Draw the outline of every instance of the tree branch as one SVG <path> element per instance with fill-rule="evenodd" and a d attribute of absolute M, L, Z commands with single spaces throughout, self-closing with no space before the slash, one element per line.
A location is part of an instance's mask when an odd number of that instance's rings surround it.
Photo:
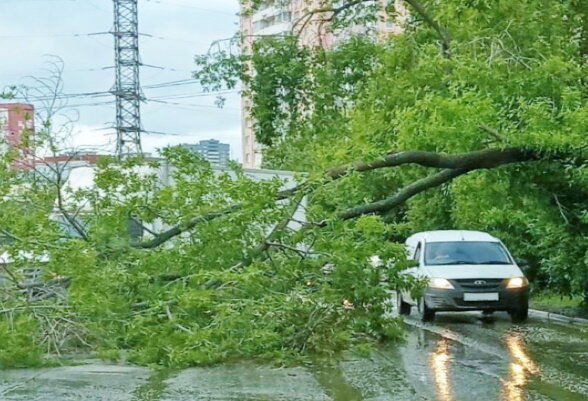
<path fill-rule="evenodd" d="M 447 155 L 426 151 L 409 151 L 389 154 L 380 159 L 367 162 L 357 162 L 336 167 L 326 170 L 324 174 L 328 179 L 333 180 L 339 179 L 353 172 L 365 172 L 382 168 L 395 167 L 408 164 L 415 164 L 420 166 L 453 170 L 463 170 L 488 169 L 497 167 L 504 164 L 519 162 L 535 161 L 543 159 L 555 159 L 569 156 L 569 154 L 547 154 L 537 149 L 517 147 L 502 149 L 488 149 L 463 153 L 454 155 Z M 223 210 L 199 216 L 186 223 L 177 225 L 162 233 L 157 235 L 149 241 L 133 244 L 134 248 L 152 249 L 183 233 L 192 229 L 197 225 L 204 222 L 208 222 L 239 210 L 243 205 L 237 204 Z M 308 189 L 308 185 L 302 185 L 278 192 L 276 200 L 288 199 L 298 193 L 304 188 Z M 327 225 L 325 221 L 310 223 L 320 226 Z M 266 248 L 260 246 L 261 254 Z"/>
<path fill-rule="evenodd" d="M 491 136 L 498 142 L 502 142 L 504 141 L 504 137 L 495 129 L 485 124 L 481 124 L 480 123 L 479 128 Z"/>
<path fill-rule="evenodd" d="M 564 209 L 558 198 L 557 194 L 553 194 L 554 199 L 557 206 L 562 217 L 566 224 L 570 225 L 570 222 L 566 215 L 564 211 Z"/>
<path fill-rule="evenodd" d="M 220 211 L 208 213 L 197 217 L 185 223 L 177 225 L 164 232 L 161 233 L 155 236 L 152 240 L 134 244 L 130 245 L 135 248 L 150 249 L 158 247 L 169 240 L 193 228 L 197 225 L 202 223 L 211 221 L 217 218 L 222 217 L 241 209 L 242 206 L 239 204 Z"/>
<path fill-rule="evenodd" d="M 543 155 L 540 152 L 533 149 L 521 148 L 507 148 L 505 149 L 489 149 L 469 152 L 453 155 L 445 155 L 433 152 L 425 151 L 409 151 L 389 154 L 381 159 L 369 162 L 358 162 L 328 169 L 325 174 L 329 178 L 336 179 L 340 178 L 352 172 L 362 172 L 389 167 L 394 167 L 406 164 L 415 164 L 426 167 L 453 169 L 493 168 L 506 163 L 537 160 L 541 159 Z"/>
<path fill-rule="evenodd" d="M 19 237 L 4 229 L 0 228 L 0 234 L 2 234 L 7 237 L 15 241 L 23 243 L 27 243 L 47 248 L 56 249 L 64 249 L 64 248 L 56 245 L 50 244 L 28 239 L 26 239 Z"/>
<path fill-rule="evenodd" d="M 434 29 L 438 35 L 441 41 L 443 55 L 446 57 L 450 57 L 450 45 L 451 39 L 448 33 L 427 11 L 421 3 L 417 0 L 404 0 L 413 7 L 416 12 L 424 19 L 424 21 Z"/>
<path fill-rule="evenodd" d="M 130 245 L 135 248 L 150 249 L 158 247 L 169 240 L 179 235 L 192 229 L 199 224 L 211 221 L 242 209 L 242 204 L 235 204 L 221 211 L 208 213 L 194 218 L 186 223 L 176 225 L 166 231 L 155 235 L 155 236 L 152 240 Z M 276 196 L 276 200 L 284 200 L 290 198 L 302 188 L 297 186 L 295 187 L 278 192 Z"/>
<path fill-rule="evenodd" d="M 297 31 L 294 35 L 299 36 L 311 21 L 313 16 L 317 14 L 329 14 L 329 16 L 320 20 L 321 24 L 333 21 L 341 13 L 353 7 L 363 3 L 374 3 L 376 0 L 352 0 L 342 4 L 337 7 L 320 7 L 309 11 L 293 23 L 293 30 Z M 440 25 L 418 0 L 405 0 L 416 12 L 437 34 L 441 42 L 442 52 L 445 57 L 450 57 L 450 46 L 451 38 L 447 31 Z"/>
<path fill-rule="evenodd" d="M 294 200 L 287 215 L 277 224 L 267 236 L 263 239 L 261 243 L 252 250 L 246 258 L 231 268 L 231 270 L 235 270 L 247 267 L 252 264 L 254 260 L 258 258 L 271 247 L 273 241 L 285 230 L 295 214 L 303 199 L 305 194 L 303 194 Z"/>
<path fill-rule="evenodd" d="M 324 14 L 329 13 L 330 15 L 328 17 L 320 19 L 321 26 L 325 23 L 334 20 L 338 15 L 346 10 L 351 8 L 357 5 L 367 2 L 374 2 L 374 0 L 353 0 L 336 7 L 323 7 L 317 8 L 310 10 L 295 21 L 292 25 L 292 31 L 298 31 L 294 32 L 295 36 L 299 37 L 303 32 L 311 21 L 314 15 L 320 14 Z M 301 22 L 303 24 L 300 26 Z"/>
<path fill-rule="evenodd" d="M 82 224 L 78 221 L 76 216 L 72 216 L 65 208 L 63 197 L 62 188 L 65 183 L 63 177 L 66 168 L 76 155 L 70 155 L 61 168 L 56 162 L 55 168 L 48 163 L 44 164 L 51 169 L 55 175 L 55 181 L 53 182 L 48 177 L 41 175 L 49 182 L 55 184 L 57 203 L 57 207 L 63 216 L 75 231 L 79 234 L 81 238 L 87 242 L 89 242 L 88 234 Z"/>
<path fill-rule="evenodd" d="M 386 199 L 369 204 L 349 209 L 338 214 L 337 218 L 345 220 L 358 217 L 365 214 L 387 212 L 397 207 L 419 193 L 443 184 L 471 171 L 482 169 L 491 169 L 503 165 L 521 162 L 528 162 L 542 160 L 564 160 L 571 156 L 566 153 L 546 154 L 531 149 L 517 148 L 503 149 L 492 149 L 465 153 L 460 155 L 444 156 L 429 152 L 407 152 L 389 155 L 384 160 L 373 163 L 360 163 L 353 165 L 346 170 L 341 168 L 332 171 L 332 177 L 337 178 L 354 167 L 356 171 L 366 171 L 377 168 L 396 166 L 400 164 L 413 163 L 428 167 L 440 167 L 446 169 L 433 175 L 416 181 L 401 189 L 394 195 Z M 325 226 L 327 222 L 322 221 L 320 225 Z M 580 160 L 586 160 L 582 156 Z"/>
<path fill-rule="evenodd" d="M 280 243 L 281 242 L 269 242 L 268 240 L 267 245 L 268 245 L 268 249 L 272 247 L 273 247 L 293 252 L 303 259 L 307 257 L 308 255 L 308 251 L 302 250 L 295 247 Z"/>
<path fill-rule="evenodd" d="M 436 187 L 450 181 L 459 176 L 465 174 L 472 170 L 464 169 L 447 169 L 425 178 L 416 181 L 398 191 L 395 195 L 384 200 L 361 206 L 350 209 L 338 214 L 338 219 L 347 220 L 367 214 L 376 213 L 383 213 L 391 210 L 397 207 L 416 195 L 431 188 Z"/>

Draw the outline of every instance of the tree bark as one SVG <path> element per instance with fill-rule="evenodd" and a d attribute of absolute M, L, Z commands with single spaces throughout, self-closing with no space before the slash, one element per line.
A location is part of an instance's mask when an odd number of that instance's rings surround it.
<path fill-rule="evenodd" d="M 492 169 L 503 165 L 522 162 L 562 160 L 570 162 L 585 162 L 586 158 L 582 156 L 573 158 L 570 154 L 565 152 L 557 153 L 546 153 L 536 150 L 524 148 L 510 148 L 506 149 L 492 149 L 477 151 L 456 155 L 442 155 L 430 152 L 415 151 L 390 154 L 380 161 L 365 163 L 357 163 L 332 169 L 326 174 L 335 180 L 351 171 L 366 171 L 412 163 L 427 167 L 445 168 L 445 170 L 425 178 L 416 181 L 401 189 L 393 196 L 383 200 L 349 209 L 338 214 L 338 218 L 345 220 L 358 217 L 365 214 L 387 212 L 397 207 L 419 193 L 443 184 L 471 171 L 482 169 Z M 323 226 L 327 223 L 321 222 Z"/>
<path fill-rule="evenodd" d="M 465 174 L 472 170 L 464 169 L 447 169 L 438 173 L 414 182 L 398 191 L 395 195 L 384 200 L 346 210 L 338 215 L 338 219 L 347 220 L 361 216 L 366 214 L 386 212 L 395 208 L 404 203 L 414 196 L 428 189 L 436 187 L 450 181 L 459 176 Z"/>
<path fill-rule="evenodd" d="M 359 162 L 343 165 L 326 170 L 324 174 L 328 180 L 337 180 L 353 172 L 365 172 L 378 169 L 395 167 L 410 164 L 433 168 L 440 168 L 445 170 L 417 181 L 400 190 L 390 198 L 367 205 L 359 206 L 340 213 L 339 218 L 348 219 L 371 213 L 382 213 L 398 206 L 414 196 L 426 190 L 450 181 L 459 176 L 474 170 L 495 168 L 506 164 L 544 160 L 548 161 L 561 160 L 574 162 L 573 157 L 579 161 L 585 161 L 586 157 L 568 152 L 548 152 L 530 148 L 516 147 L 501 149 L 486 149 L 450 155 L 427 151 L 408 151 L 396 153 L 390 153 L 377 160 L 366 162 Z M 225 216 L 240 209 L 242 205 L 238 204 L 221 211 L 209 213 L 195 218 L 186 223 L 178 225 L 158 235 L 152 240 L 132 245 L 133 247 L 147 249 L 154 248 L 183 233 L 192 229 L 200 223 L 212 221 L 217 218 Z M 310 185 L 303 185 L 281 191 L 276 195 L 276 200 L 281 200 L 289 198 L 297 194 L 304 188 L 309 191 Z M 313 224 L 324 226 L 327 222 L 319 222 Z M 260 248 L 260 252 L 266 251 Z"/>
<path fill-rule="evenodd" d="M 135 248 L 150 249 L 158 247 L 169 240 L 186 232 L 192 229 L 201 223 L 208 222 L 235 212 L 242 208 L 242 204 L 235 204 L 223 210 L 209 213 L 196 217 L 185 223 L 176 225 L 166 231 L 155 235 L 153 239 L 148 241 L 132 244 L 131 246 Z M 300 190 L 300 187 L 296 187 L 278 192 L 275 200 L 284 200 L 289 198 L 295 194 Z"/>
<path fill-rule="evenodd" d="M 199 224 L 211 221 L 217 218 L 225 216 L 240 209 L 242 205 L 234 205 L 224 210 L 216 212 L 212 212 L 195 218 L 185 223 L 177 225 L 164 232 L 157 235 L 151 240 L 134 244 L 131 246 L 137 248 L 149 249 L 156 248 L 169 240 L 190 230 Z"/>
<path fill-rule="evenodd" d="M 362 172 L 389 167 L 394 167 L 407 164 L 414 164 L 426 167 L 450 169 L 464 169 L 493 168 L 507 163 L 538 160 L 544 156 L 534 149 L 518 148 L 494 149 L 488 149 L 463 153 L 455 155 L 445 155 L 433 152 L 425 151 L 410 151 L 395 153 L 391 153 L 378 160 L 367 162 L 358 162 L 340 166 L 326 170 L 326 175 L 334 180 L 352 172 Z"/>

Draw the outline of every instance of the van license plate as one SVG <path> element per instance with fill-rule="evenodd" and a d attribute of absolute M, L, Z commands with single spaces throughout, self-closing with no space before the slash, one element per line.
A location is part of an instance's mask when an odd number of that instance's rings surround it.
<path fill-rule="evenodd" d="M 464 293 L 464 301 L 498 301 L 499 299 L 499 294 L 497 293 Z"/>

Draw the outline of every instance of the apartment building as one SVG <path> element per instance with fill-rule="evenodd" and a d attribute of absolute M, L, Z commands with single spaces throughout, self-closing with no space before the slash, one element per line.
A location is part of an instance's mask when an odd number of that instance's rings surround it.
<path fill-rule="evenodd" d="M 366 27 L 351 27 L 346 31 L 340 32 L 335 36 L 323 21 L 325 15 L 313 14 L 309 17 L 309 11 L 324 7 L 325 0 L 278 0 L 272 3 L 268 2 L 252 13 L 242 13 L 241 23 L 242 49 L 246 54 L 251 51 L 254 40 L 260 36 L 298 34 L 300 46 L 319 46 L 330 48 L 352 35 L 366 32 Z M 252 119 L 250 114 L 251 100 L 244 96 L 241 101 L 242 115 L 242 133 L 243 167 L 248 168 L 260 168 L 262 161 L 262 147 L 255 139 Z M 391 20 L 384 10 L 387 0 L 373 0 L 382 4 L 382 10 L 372 30 L 382 39 L 394 34 L 402 33 L 402 23 L 406 16 L 406 10 L 402 0 L 395 0 L 397 15 L 397 21 Z M 333 1 L 334 5 L 341 1 Z"/>
<path fill-rule="evenodd" d="M 226 168 L 230 159 L 230 145 L 222 143 L 214 139 L 201 141 L 197 144 L 182 144 L 181 146 L 193 152 L 197 153 L 210 163 L 214 167 Z"/>

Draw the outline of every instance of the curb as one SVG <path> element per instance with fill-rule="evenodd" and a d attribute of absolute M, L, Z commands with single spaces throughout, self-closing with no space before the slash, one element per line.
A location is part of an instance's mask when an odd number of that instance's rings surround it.
<path fill-rule="evenodd" d="M 529 309 L 529 315 L 549 321 L 553 321 L 562 323 L 578 325 L 588 325 L 588 319 L 579 318 L 575 317 L 571 317 L 563 315 L 545 311 L 533 309 Z"/>
<path fill-rule="evenodd" d="M 567 316 L 555 313 L 540 310 L 529 308 L 529 316 L 535 317 L 543 320 L 579 326 L 588 326 L 588 319 Z M 395 291 L 390 291 L 391 298 L 391 302 L 395 309 L 396 309 Z"/>

